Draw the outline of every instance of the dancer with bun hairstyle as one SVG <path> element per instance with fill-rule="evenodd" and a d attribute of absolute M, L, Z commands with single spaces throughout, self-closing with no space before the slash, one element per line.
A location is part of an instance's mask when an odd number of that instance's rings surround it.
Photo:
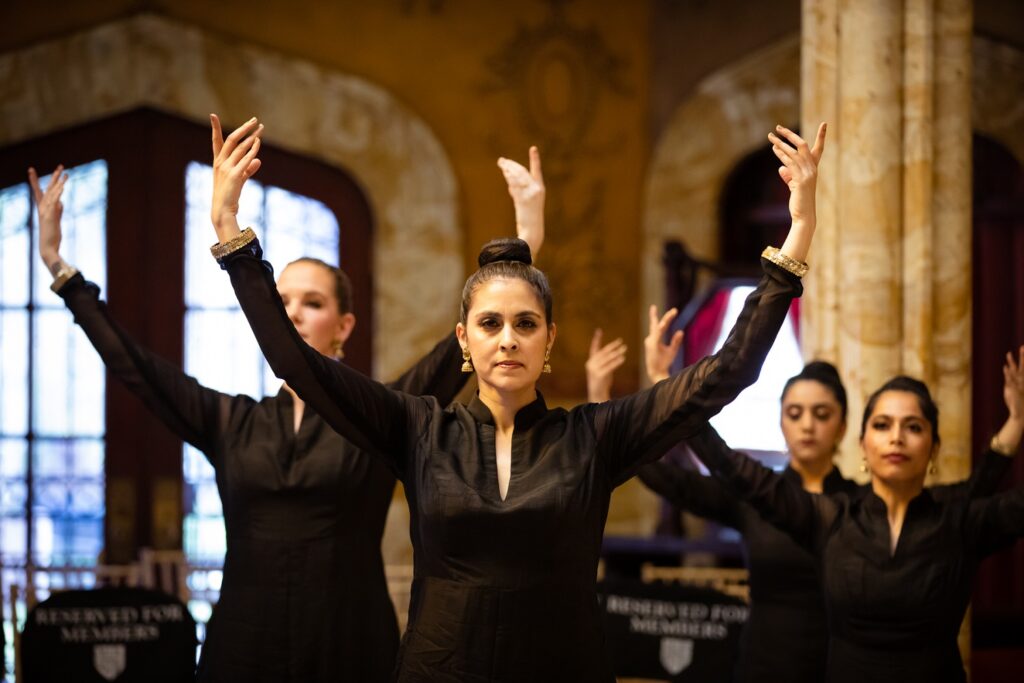
<path fill-rule="evenodd" d="M 226 551 L 221 593 L 210 620 L 198 670 L 199 681 L 298 682 L 383 681 L 390 679 L 399 646 L 398 623 L 388 594 L 381 551 L 381 540 L 396 478 L 383 461 L 368 454 L 330 429 L 313 406 L 306 406 L 287 382 L 276 395 L 258 399 L 225 394 L 202 386 L 176 366 L 139 345 L 112 317 L 97 288 L 61 258 L 61 193 L 67 177 L 58 166 L 44 193 L 33 169 L 28 172 L 39 213 L 39 254 L 56 279 L 53 286 L 103 359 L 111 375 L 126 385 L 170 430 L 204 453 L 214 468 L 225 517 Z M 351 286 L 344 272 L 321 261 L 304 257 L 284 267 L 274 288 L 285 299 L 285 325 L 308 341 L 310 350 L 329 365 L 342 365 L 337 359 L 356 322 L 351 310 Z M 451 401 L 464 383 L 460 345 L 452 333 L 390 387 L 415 395 L 430 394 L 442 405 Z M 537 152 L 532 150 L 532 173 L 507 159 L 501 162 L 515 206 L 518 233 L 539 249 L 543 236 L 544 189 Z"/>
<path fill-rule="evenodd" d="M 871 395 L 863 414 L 860 440 L 865 467 L 871 474 L 871 485 L 828 495 L 811 493 L 791 477 L 778 474 L 728 446 L 709 425 L 687 443 L 730 492 L 746 502 L 813 556 L 821 582 L 827 616 L 829 643 L 824 680 L 833 683 L 873 681 L 908 683 L 959 683 L 966 680 L 956 639 L 970 595 L 971 582 L 980 559 L 1024 534 L 1024 488 L 986 497 L 1007 462 L 980 466 L 984 471 L 963 486 L 925 488 L 925 477 L 939 450 L 939 412 L 925 384 L 910 377 L 895 377 Z M 1018 360 L 1007 354 L 1004 392 L 1009 416 L 982 462 L 1008 460 L 1018 449 L 1024 429 L 1024 350 L 1021 346 Z M 776 676 L 787 676 L 794 663 L 779 661 Z"/>
<path fill-rule="evenodd" d="M 751 611 L 740 638 L 740 652 L 733 674 L 734 681 L 779 681 L 780 670 L 791 683 L 817 683 L 824 679 L 828 645 L 827 620 L 815 560 L 810 553 L 762 518 L 756 509 L 739 498 L 721 481 L 664 460 L 641 467 L 639 477 L 646 486 L 683 510 L 733 528 L 741 532 L 745 563 L 749 570 Z M 790 460 L 780 476 L 812 493 L 854 493 L 857 483 L 842 476 L 833 461 L 847 427 L 847 394 L 836 368 L 825 361 L 813 361 L 785 383 L 781 398 L 781 426 Z M 645 366 L 652 383 L 668 378 L 670 366 L 681 346 L 682 332 L 675 333 L 667 344 L 664 339 L 676 314 L 675 308 L 659 317 L 655 306 L 651 306 L 649 334 L 645 340 Z M 989 453 L 977 467 L 969 483 L 931 489 L 934 495 L 964 494 L 970 486 L 977 495 L 992 493 L 1008 468 L 1010 459 Z M 615 342 L 604 347 L 593 345 L 587 365 L 590 400 L 607 401 L 612 369 L 605 357 L 617 359 Z"/>
<path fill-rule="evenodd" d="M 215 127 L 214 226 L 220 243 L 215 249 L 270 365 L 337 430 L 383 460 L 404 483 L 410 507 L 415 566 L 408 632 L 404 637 L 396 675 L 398 681 L 614 681 L 603 654 L 604 639 L 596 590 L 596 570 L 611 491 L 718 411 L 755 379 L 800 284 L 815 224 L 814 189 L 825 134 L 823 125 L 812 148 L 794 133 L 781 127 L 769 137 L 783 165 L 779 172 L 790 189 L 791 228 L 782 248 L 765 250 L 764 273 L 721 351 L 657 386 L 610 402 L 549 410 L 536 386 L 541 374 L 550 370 L 549 355 L 556 336 L 550 287 L 544 274 L 533 266 L 529 247 L 520 240 L 502 240 L 486 245 L 479 255 L 479 269 L 466 281 L 456 331 L 465 359 L 463 370 L 476 373 L 480 390 L 467 407 L 395 392 L 344 366 L 329 363 L 302 341 L 288 322 L 252 230 L 241 231 L 233 210 L 243 183 L 255 171 L 260 131 L 252 121 L 221 142 Z"/>

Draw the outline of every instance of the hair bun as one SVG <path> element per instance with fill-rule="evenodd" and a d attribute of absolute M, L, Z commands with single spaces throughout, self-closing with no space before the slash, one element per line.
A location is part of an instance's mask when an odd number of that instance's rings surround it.
<path fill-rule="evenodd" d="M 482 247 L 478 257 L 478 266 L 482 268 L 488 264 L 501 261 L 519 262 L 528 265 L 532 265 L 532 258 L 529 245 L 523 240 L 516 238 L 501 238 L 489 242 Z"/>
<path fill-rule="evenodd" d="M 800 375 L 812 379 L 826 379 L 841 384 L 841 379 L 837 368 L 830 362 L 819 360 L 815 360 L 806 364 Z"/>

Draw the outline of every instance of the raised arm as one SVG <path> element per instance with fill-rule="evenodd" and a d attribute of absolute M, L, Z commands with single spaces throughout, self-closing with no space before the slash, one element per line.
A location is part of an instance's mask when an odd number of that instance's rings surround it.
<path fill-rule="evenodd" d="M 38 212 L 39 234 L 39 255 L 55 278 L 53 289 L 62 299 L 102 359 L 108 371 L 142 401 L 173 432 L 215 461 L 219 436 L 227 427 L 236 408 L 249 401 L 241 397 L 233 397 L 204 387 L 178 367 L 139 345 L 126 331 L 112 319 L 104 302 L 99 299 L 99 287 L 85 280 L 75 268 L 65 262 L 60 253 L 62 234 L 60 221 L 62 213 L 61 195 L 67 178 L 62 166 L 57 167 L 45 192 L 41 188 L 35 169 L 29 169 L 29 179 Z"/>
<path fill-rule="evenodd" d="M 214 178 L 211 216 L 219 241 L 212 249 L 223 269 L 227 270 L 240 305 L 271 368 L 336 431 L 361 448 L 384 459 L 398 475 L 402 476 L 408 448 L 407 436 L 415 399 L 390 389 L 319 353 L 303 340 L 288 317 L 274 283 L 271 265 L 262 260 L 262 250 L 251 229 L 241 232 L 237 222 L 239 199 L 243 185 L 260 167 L 258 152 L 263 128 L 254 117 L 224 139 L 218 117 L 211 115 Z M 426 405 L 420 402 L 418 416 L 425 417 Z"/>
<path fill-rule="evenodd" d="M 803 262 L 815 228 L 814 196 L 818 161 L 823 150 L 825 129 L 823 124 L 812 149 L 798 135 L 780 127 L 780 134 L 794 146 L 788 146 L 774 133 L 769 135 L 774 151 L 783 163 L 780 174 L 791 191 L 790 206 L 792 225 L 782 249 L 766 248 L 762 258 L 764 274 L 757 288 L 749 296 L 737 321 L 719 352 L 701 360 L 669 379 L 660 382 L 649 389 L 592 408 L 592 417 L 600 454 L 606 461 L 613 484 L 621 483 L 630 477 L 640 465 L 661 456 L 670 447 L 692 433 L 756 380 L 763 362 L 787 314 L 791 300 L 802 293 L 800 278 L 808 268 Z"/>
<path fill-rule="evenodd" d="M 794 482 L 790 481 L 746 455 L 730 448 L 710 425 L 705 425 L 698 433 L 688 439 L 687 443 L 696 455 L 708 468 L 735 496 L 750 503 L 769 522 L 792 537 L 797 543 L 813 552 L 819 551 L 839 512 L 839 504 L 829 496 L 810 493 Z"/>
<path fill-rule="evenodd" d="M 993 437 L 988 448 L 974 467 L 968 479 L 961 482 L 931 487 L 932 496 L 946 500 L 958 497 L 978 498 L 993 495 L 1012 464 L 1019 447 L 1024 429 L 1024 346 L 1020 346 L 1017 358 L 1010 352 L 1005 355 L 1003 370 L 1004 378 L 1003 397 L 1009 415 L 1001 428 Z"/>
<path fill-rule="evenodd" d="M 691 513 L 734 528 L 738 523 L 738 498 L 726 485 L 713 476 L 705 476 L 693 469 L 687 469 L 664 459 L 641 467 L 637 476 L 645 486 L 661 496 L 677 507 Z"/>

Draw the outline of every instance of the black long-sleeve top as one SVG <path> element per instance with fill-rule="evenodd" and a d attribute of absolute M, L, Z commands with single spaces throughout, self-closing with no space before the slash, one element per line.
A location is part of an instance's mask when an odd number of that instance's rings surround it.
<path fill-rule="evenodd" d="M 256 245 L 223 258 L 240 303 L 272 368 L 337 430 L 386 462 L 404 483 L 410 508 L 415 567 L 409 625 L 399 657 L 398 681 L 613 681 L 603 655 L 603 635 L 596 593 L 596 569 L 611 490 L 631 476 L 639 465 L 656 457 L 696 428 L 753 382 L 794 297 L 802 291 L 799 280 L 770 262 L 722 350 L 650 389 L 605 403 L 550 410 L 540 396 L 516 414 L 512 444 L 511 477 L 505 501 L 498 494 L 494 419 L 480 399 L 445 409 L 438 401 L 394 392 L 341 365 L 327 363 L 294 333 Z"/>
<path fill-rule="evenodd" d="M 1024 489 L 987 497 L 977 497 L 992 484 L 989 475 L 979 476 L 961 488 L 924 489 L 909 505 L 894 554 L 890 550 L 890 534 L 886 504 L 867 486 L 827 495 L 807 493 L 793 478 L 780 475 L 727 446 L 710 425 L 687 442 L 698 456 L 723 483 L 814 557 L 823 590 L 829 635 L 826 681 L 833 683 L 871 681 L 909 683 L 960 683 L 966 680 L 956 639 L 970 594 L 971 580 L 981 558 L 1024 534 Z M 985 460 L 1003 456 L 986 453 Z"/>
<path fill-rule="evenodd" d="M 110 316 L 95 287 L 77 274 L 59 292 L 114 377 L 122 382 L 177 435 L 203 452 L 214 468 L 226 526 L 226 552 L 221 593 L 208 627 L 197 675 L 204 681 L 294 681 L 299 682 L 388 681 L 398 650 L 398 627 L 387 591 L 380 546 L 395 480 L 389 468 L 334 432 L 309 405 L 296 433 L 292 397 L 284 388 L 274 397 L 233 396 L 206 388 L 173 364 L 142 348 Z M 393 385 L 412 394 L 430 393 L 438 403 L 449 403 L 464 383 L 459 344 L 451 334 Z"/>
<path fill-rule="evenodd" d="M 782 672 L 789 683 L 820 683 L 825 677 L 828 648 L 828 626 L 817 562 L 811 553 L 763 518 L 754 506 L 744 501 L 718 479 L 663 462 L 655 462 L 640 468 L 639 477 L 644 484 L 682 509 L 733 528 L 741 533 L 745 560 L 749 573 L 751 610 L 741 636 L 741 650 L 734 673 L 735 680 L 747 683 L 772 683 L 779 680 Z M 968 494 L 982 496 L 992 494 L 1010 466 L 1010 459 L 990 451 L 981 460 L 967 483 L 931 488 L 932 495 L 939 497 Z M 823 494 L 854 494 L 859 488 L 857 483 L 843 477 L 836 467 L 823 480 Z M 793 486 L 803 487 L 802 476 L 788 465 L 779 476 Z"/>

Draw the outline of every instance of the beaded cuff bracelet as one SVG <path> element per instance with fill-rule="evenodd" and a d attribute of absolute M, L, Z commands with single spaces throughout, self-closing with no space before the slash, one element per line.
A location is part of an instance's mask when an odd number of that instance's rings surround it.
<path fill-rule="evenodd" d="M 798 277 L 803 278 L 807 273 L 809 269 L 808 264 L 792 258 L 784 254 L 777 248 L 769 246 L 764 249 L 761 256 Z"/>
<path fill-rule="evenodd" d="M 226 243 L 217 243 L 211 246 L 210 250 L 215 259 L 219 260 L 228 255 L 241 249 L 253 241 L 257 237 L 251 227 L 248 227 Z"/>

